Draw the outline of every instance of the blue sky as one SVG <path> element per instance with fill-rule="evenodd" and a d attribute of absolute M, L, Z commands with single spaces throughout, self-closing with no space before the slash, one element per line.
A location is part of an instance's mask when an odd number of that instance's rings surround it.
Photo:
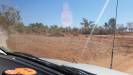
<path fill-rule="evenodd" d="M 22 22 L 26 23 L 24 24 L 29 24 L 35 22 L 41 22 L 48 25 L 52 25 L 54 24 L 58 25 L 62 25 L 61 20 L 61 14 L 63 7 L 63 5 L 66 1 L 69 5 L 69 9 L 70 9 L 72 13 L 73 23 L 72 21 L 72 26 L 74 26 L 79 27 L 83 17 L 87 18 L 88 20 L 95 21 L 100 12 L 101 11 L 106 0 L 0 0 L 1 4 L 4 3 L 12 5 L 16 7 L 20 10 L 22 19 Z M 118 23 L 123 24 L 121 23 L 127 24 L 125 23 L 133 21 L 133 0 L 118 0 L 121 2 L 119 2 L 118 19 Z M 114 17 L 115 15 L 115 4 L 116 0 L 110 0 L 110 2 L 102 17 L 98 23 L 101 25 L 105 23 L 110 17 Z"/>

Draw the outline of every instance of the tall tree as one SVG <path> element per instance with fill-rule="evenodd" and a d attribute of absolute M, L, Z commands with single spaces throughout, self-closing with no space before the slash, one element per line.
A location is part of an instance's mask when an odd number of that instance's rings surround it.
<path fill-rule="evenodd" d="M 8 6 L 3 5 L 1 6 L 0 7 L 1 7 L 0 16 L 0 25 L 4 28 L 8 30 L 10 30 L 8 29 L 15 26 L 19 23 L 20 19 L 20 14 L 18 10 L 16 8 Z"/>
<path fill-rule="evenodd" d="M 109 27 L 108 25 L 109 28 L 109 32 L 112 33 L 115 31 L 116 27 L 116 19 L 114 18 L 110 18 L 108 22 Z"/>
<path fill-rule="evenodd" d="M 104 26 L 105 34 L 110 34 L 114 33 L 114 32 L 116 28 L 116 19 L 114 18 L 110 18 L 108 22 L 105 22 Z"/>
<path fill-rule="evenodd" d="M 82 28 L 82 33 L 88 35 L 90 32 L 90 26 L 94 23 L 92 21 L 88 22 L 89 21 L 85 18 L 83 18 L 83 22 L 81 22 Z"/>

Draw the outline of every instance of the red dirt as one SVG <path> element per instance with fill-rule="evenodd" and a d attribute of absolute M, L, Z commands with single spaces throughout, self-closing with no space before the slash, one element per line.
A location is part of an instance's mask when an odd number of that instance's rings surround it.
<path fill-rule="evenodd" d="M 15 51 L 18 51 L 32 54 L 39 57 L 50 58 L 60 59 L 72 62 L 79 63 L 84 63 L 93 64 L 105 67 L 109 67 L 110 63 L 110 57 L 112 46 L 112 36 L 110 35 L 105 35 L 99 36 L 101 35 L 93 36 L 91 41 L 87 43 L 89 43 L 86 48 L 85 46 L 86 38 L 82 36 L 72 37 L 74 36 L 68 37 L 49 37 L 41 35 L 12 35 L 9 37 L 8 44 L 9 48 Z M 133 52 L 132 54 L 133 46 L 133 36 L 131 35 L 118 35 L 118 36 L 115 43 L 115 52 L 114 63 L 113 68 L 120 71 L 125 72 L 132 74 L 133 74 Z M 85 50 L 84 51 L 83 55 L 81 55 L 83 50 Z"/>

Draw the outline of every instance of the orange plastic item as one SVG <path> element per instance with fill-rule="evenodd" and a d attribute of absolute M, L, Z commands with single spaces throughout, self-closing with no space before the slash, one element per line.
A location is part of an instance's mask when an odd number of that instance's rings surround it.
<path fill-rule="evenodd" d="M 36 75 L 37 73 L 34 69 L 28 68 L 16 68 L 15 70 L 18 74 L 27 75 Z"/>
<path fill-rule="evenodd" d="M 36 70 L 29 68 L 17 68 L 14 70 L 8 70 L 4 71 L 5 75 L 37 75 L 37 74 Z"/>
<path fill-rule="evenodd" d="M 4 73 L 4 74 L 9 75 L 16 75 L 18 73 L 14 70 L 6 70 Z"/>

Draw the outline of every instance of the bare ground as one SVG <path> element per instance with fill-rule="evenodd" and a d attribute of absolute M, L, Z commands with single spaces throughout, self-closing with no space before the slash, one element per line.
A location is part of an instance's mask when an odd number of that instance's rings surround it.
<path fill-rule="evenodd" d="M 110 63 L 110 57 L 112 46 L 112 36 L 110 35 L 105 35 L 99 36 L 101 35 L 93 36 L 91 40 L 86 43 L 87 38 L 83 37 L 85 36 L 72 37 L 74 36 L 64 37 L 49 37 L 41 35 L 12 35 L 9 37 L 8 44 L 9 48 L 15 51 L 23 52 L 32 54 L 39 57 L 49 58 L 53 58 L 60 59 L 72 62 L 79 63 L 84 63 L 93 64 L 105 67 L 109 67 Z M 113 68 L 120 71 L 125 72 L 132 74 L 133 74 L 133 34 L 127 35 L 123 34 L 125 35 L 118 35 L 115 43 L 115 52 Z"/>

